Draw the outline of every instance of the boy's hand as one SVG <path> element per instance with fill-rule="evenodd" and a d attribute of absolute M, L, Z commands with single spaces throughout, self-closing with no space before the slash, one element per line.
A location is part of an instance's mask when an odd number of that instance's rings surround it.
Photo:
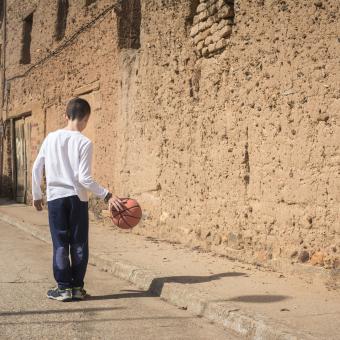
<path fill-rule="evenodd" d="M 124 209 L 124 204 L 122 200 L 118 197 L 113 195 L 110 199 L 108 203 L 109 205 L 109 210 L 110 212 L 113 206 L 117 211 L 125 210 Z"/>
<path fill-rule="evenodd" d="M 43 200 L 41 199 L 37 200 L 35 200 L 33 201 L 33 205 L 36 209 L 36 210 L 40 211 L 43 210 Z"/>

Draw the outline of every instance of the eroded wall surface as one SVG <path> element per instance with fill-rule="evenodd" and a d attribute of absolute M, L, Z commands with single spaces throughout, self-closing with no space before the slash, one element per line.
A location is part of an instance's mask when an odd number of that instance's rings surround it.
<path fill-rule="evenodd" d="M 64 125 L 63 111 L 68 100 L 75 95 L 82 95 L 90 101 L 94 111 L 86 133 L 95 143 L 94 178 L 103 185 L 111 187 L 118 196 L 134 196 L 144 209 L 143 221 L 133 232 L 181 242 L 194 247 L 199 247 L 249 262 L 281 268 L 286 264 L 300 262 L 332 268 L 339 267 L 340 237 L 339 211 L 340 193 L 339 62 L 340 48 L 338 25 L 339 2 L 335 0 L 321 1 L 270 1 L 170 0 L 149 0 L 140 2 L 130 1 L 98 19 L 59 52 L 27 72 L 30 65 L 20 65 L 21 28 L 19 24 L 34 6 L 32 1 L 9 1 L 8 16 L 7 79 L 26 72 L 24 76 L 9 80 L 8 115 L 14 114 L 32 106 L 32 155 L 33 159 L 45 134 Z M 109 1 L 98 1 L 86 7 L 86 1 L 70 1 L 65 38 L 59 41 L 55 40 L 56 1 L 48 0 L 34 10 L 31 49 L 31 65 L 49 55 L 82 27 L 113 4 Z M 130 10 L 135 24 L 140 18 L 140 31 L 132 28 L 130 34 L 140 34 L 140 41 L 127 44 L 120 42 L 120 36 L 129 28 L 119 29 L 123 14 Z M 103 206 L 94 197 L 91 202 L 92 210 L 99 212 Z"/>

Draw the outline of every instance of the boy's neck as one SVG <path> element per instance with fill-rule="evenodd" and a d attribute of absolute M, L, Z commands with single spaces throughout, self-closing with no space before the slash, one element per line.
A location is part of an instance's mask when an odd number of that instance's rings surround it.
<path fill-rule="evenodd" d="M 65 127 L 63 128 L 66 130 L 74 131 L 78 131 L 80 132 L 79 128 L 75 125 L 73 124 L 69 124 Z"/>

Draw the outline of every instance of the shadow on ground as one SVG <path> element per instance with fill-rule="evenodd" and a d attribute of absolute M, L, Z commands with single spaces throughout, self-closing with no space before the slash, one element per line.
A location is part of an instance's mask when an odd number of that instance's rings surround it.
<path fill-rule="evenodd" d="M 43 314 L 41 315 L 60 313 L 89 313 L 101 311 L 108 311 L 120 309 L 126 309 L 122 307 L 104 307 L 102 308 L 74 308 L 62 309 L 40 310 L 32 310 L 22 311 L 4 312 L 0 312 L 0 317 L 7 316 L 36 315 Z"/>
<path fill-rule="evenodd" d="M 98 300 L 111 299 L 128 298 L 143 297 L 160 296 L 165 283 L 195 284 L 213 281 L 214 280 L 218 280 L 222 278 L 227 277 L 241 276 L 248 277 L 248 275 L 244 273 L 238 272 L 227 272 L 225 273 L 214 274 L 209 276 L 173 276 L 157 278 L 153 279 L 147 291 L 137 290 L 128 290 L 128 293 L 113 294 L 100 296 L 89 296 L 86 300 Z"/>
<path fill-rule="evenodd" d="M 97 323 L 117 321 L 120 322 L 122 321 L 127 322 L 142 320 L 164 320 L 193 319 L 194 317 L 193 316 L 183 317 L 158 316 L 160 317 L 134 317 L 114 318 L 110 318 L 88 319 L 82 319 L 72 320 L 69 322 L 76 323 L 86 324 L 89 323 Z M 65 320 L 42 320 L 40 321 L 30 321 L 24 322 L 26 321 L 12 322 L 0 322 L 0 325 L 8 326 L 21 325 L 28 325 L 55 324 L 60 324 L 64 325 L 65 324 Z"/>
<path fill-rule="evenodd" d="M 271 303 L 281 301 L 286 299 L 290 297 L 283 295 L 243 295 L 241 296 L 237 296 L 233 298 L 225 300 L 224 301 L 244 302 L 247 303 Z"/>
<path fill-rule="evenodd" d="M 147 291 L 139 290 L 122 290 L 127 293 L 122 293 L 97 296 L 91 296 L 87 297 L 87 300 L 98 300 L 115 299 L 126 298 L 149 297 L 160 296 L 165 283 L 170 283 L 193 284 L 208 282 L 221 279 L 222 278 L 239 276 L 248 277 L 247 274 L 240 272 L 228 272 L 224 273 L 221 273 L 208 276 L 173 276 L 157 278 L 153 279 Z M 273 303 L 287 299 L 290 296 L 280 295 L 271 295 L 249 295 L 237 296 L 230 299 L 212 300 L 208 302 L 232 302 L 255 303 Z"/>

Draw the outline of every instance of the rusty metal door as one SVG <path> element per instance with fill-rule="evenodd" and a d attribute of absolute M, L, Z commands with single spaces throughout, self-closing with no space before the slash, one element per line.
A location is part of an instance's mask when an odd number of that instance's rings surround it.
<path fill-rule="evenodd" d="M 15 197 L 17 202 L 23 203 L 27 203 L 28 178 L 28 170 L 30 162 L 30 118 L 31 117 L 27 116 L 20 119 L 15 120 L 15 155 L 16 181 L 15 185 L 16 189 Z"/>

